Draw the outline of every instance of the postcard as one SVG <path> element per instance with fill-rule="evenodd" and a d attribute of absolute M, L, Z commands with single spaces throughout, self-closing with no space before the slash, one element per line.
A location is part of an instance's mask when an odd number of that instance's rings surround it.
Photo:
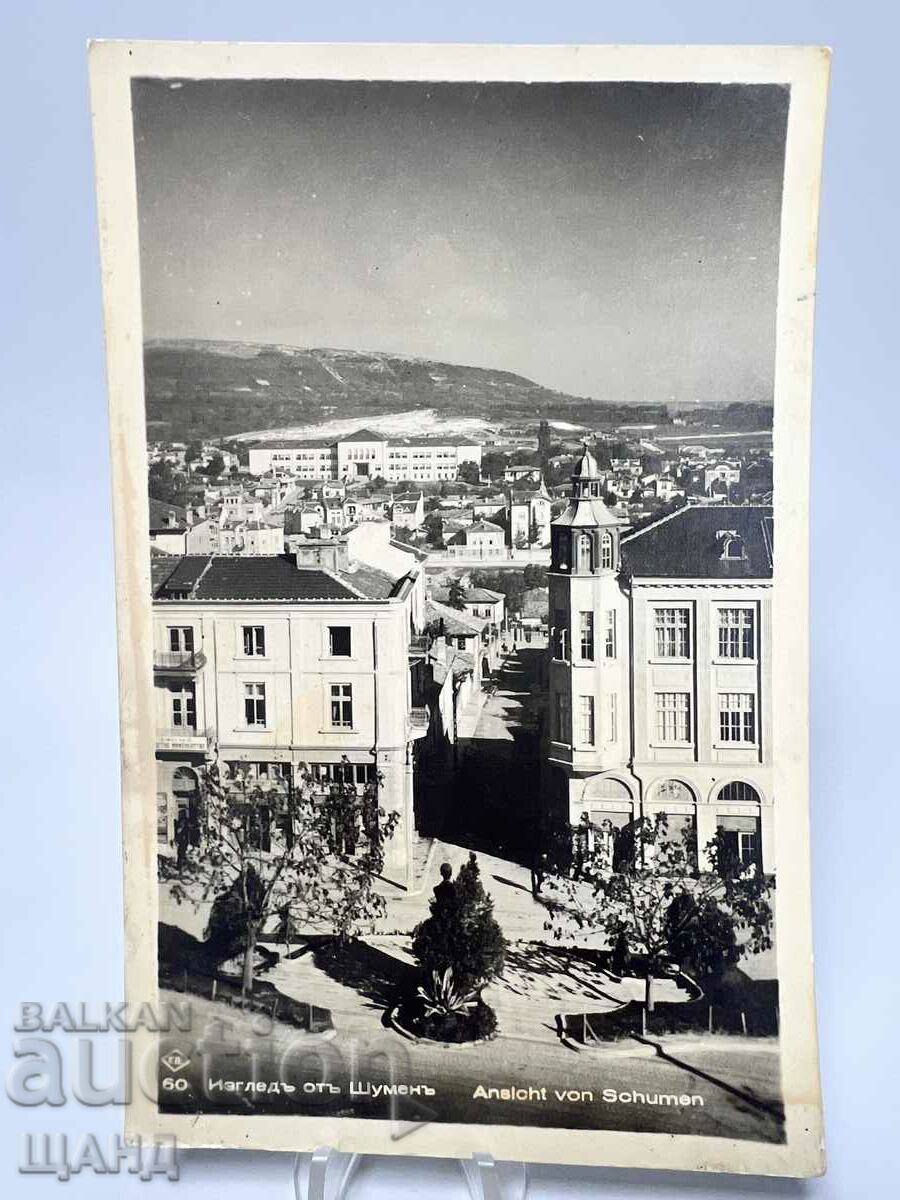
<path fill-rule="evenodd" d="M 90 57 L 108 358 L 119 629 L 128 1004 L 147 1014 L 130 1033 L 143 1073 L 126 1127 L 195 1146 L 433 1155 L 812 1176 L 825 1170 L 812 967 L 808 767 L 808 489 L 816 232 L 829 51 L 814 47 L 243 45 L 95 42 Z"/>

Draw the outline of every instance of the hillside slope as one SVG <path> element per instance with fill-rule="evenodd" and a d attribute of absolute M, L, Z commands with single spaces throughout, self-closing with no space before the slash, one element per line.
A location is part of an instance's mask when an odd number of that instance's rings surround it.
<path fill-rule="evenodd" d="M 253 345 L 242 342 L 149 341 L 144 348 L 145 386 L 148 439 L 189 441 L 195 438 L 229 436 L 239 433 L 357 416 L 371 423 L 379 414 L 415 409 L 431 409 L 442 416 L 481 416 L 490 420 L 529 419 L 553 415 L 578 419 L 579 414 L 612 419 L 618 414 L 635 417 L 635 407 L 607 405 L 553 391 L 513 373 L 398 356 L 384 353 Z M 646 410 L 664 414 L 662 405 Z"/>

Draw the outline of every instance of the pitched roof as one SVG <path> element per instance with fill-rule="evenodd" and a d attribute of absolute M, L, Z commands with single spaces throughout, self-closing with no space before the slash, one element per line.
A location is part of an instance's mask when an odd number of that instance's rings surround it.
<path fill-rule="evenodd" d="M 464 611 L 455 609 L 436 600 L 427 600 L 426 605 L 426 617 L 428 621 L 437 620 L 441 622 L 444 634 L 452 636 L 465 636 L 470 637 L 479 635 L 488 623 L 485 619 L 473 617 Z"/>
<path fill-rule="evenodd" d="M 502 527 L 491 522 L 482 520 L 474 522 L 468 526 L 465 532 L 497 532 L 502 533 L 504 532 Z"/>
<path fill-rule="evenodd" d="M 155 592 L 158 599 L 188 598 L 200 600 L 277 600 L 288 601 L 360 599 L 360 589 L 353 590 L 337 576 L 321 568 L 297 566 L 293 558 L 285 555 L 254 556 L 206 555 L 189 555 L 181 558 L 175 569 Z"/>
<path fill-rule="evenodd" d="M 367 564 L 352 562 L 349 567 L 337 572 L 337 577 L 348 586 L 369 599 L 385 599 L 393 595 L 397 586 L 400 581 L 385 571 Z"/>
<path fill-rule="evenodd" d="M 486 588 L 476 587 L 465 588 L 464 598 L 467 603 L 494 603 L 505 598 L 503 594 Z M 435 587 L 432 593 L 433 599 L 444 605 L 448 602 L 450 591 L 449 587 Z"/>
<path fill-rule="evenodd" d="M 150 496 L 149 501 L 149 530 L 154 531 L 161 531 L 168 530 L 172 532 L 184 531 L 187 526 L 187 512 L 185 508 L 176 504 L 163 502 Z"/>
<path fill-rule="evenodd" d="M 632 577 L 703 578 L 771 578 L 773 571 L 773 511 L 770 505 L 689 505 L 636 532 L 622 537 L 621 548 L 623 570 Z M 740 539 L 741 558 L 723 557 L 726 544 L 731 536 Z"/>
<path fill-rule="evenodd" d="M 338 438 L 337 440 L 342 443 L 355 442 L 375 442 L 384 443 L 388 441 L 387 437 L 368 428 L 362 428 L 344 436 Z"/>

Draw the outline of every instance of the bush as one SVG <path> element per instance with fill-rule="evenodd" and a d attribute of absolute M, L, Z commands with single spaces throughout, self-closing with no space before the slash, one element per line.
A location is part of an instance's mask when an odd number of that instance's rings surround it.
<path fill-rule="evenodd" d="M 459 988 L 466 990 L 482 987 L 502 972 L 506 953 L 506 942 L 493 913 L 493 903 L 482 887 L 475 855 L 471 853 L 468 862 L 461 867 L 452 883 L 440 884 L 430 904 L 431 915 L 413 931 L 412 952 L 423 968 L 427 980 L 434 971 L 442 975 L 449 967 Z"/>
<path fill-rule="evenodd" d="M 458 1043 L 490 1039 L 496 1033 L 497 1019 L 494 1010 L 481 999 L 472 1010 L 463 1014 L 436 1014 L 425 1017 L 420 1000 L 412 998 L 399 1008 L 398 1016 L 402 1025 L 417 1036 L 443 1042 Z"/>

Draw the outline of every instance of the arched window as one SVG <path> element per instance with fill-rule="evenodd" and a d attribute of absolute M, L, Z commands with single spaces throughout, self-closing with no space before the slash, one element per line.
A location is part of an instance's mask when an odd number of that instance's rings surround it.
<path fill-rule="evenodd" d="M 590 534 L 586 533 L 581 533 L 578 539 L 578 559 L 579 569 L 584 570 L 593 570 L 593 540 Z"/>
<path fill-rule="evenodd" d="M 745 556 L 743 539 L 737 535 L 731 535 L 726 538 L 722 555 L 723 559 L 730 560 L 742 560 Z"/>
<path fill-rule="evenodd" d="M 760 803 L 760 796 L 753 786 L 743 781 L 734 781 L 725 785 L 720 789 L 717 799 L 723 803 Z"/>
<path fill-rule="evenodd" d="M 684 783 L 679 780 L 670 779 L 660 783 L 655 787 L 654 800 L 662 804 L 690 804 L 694 802 L 695 798 L 692 792 Z"/>
<path fill-rule="evenodd" d="M 601 539 L 601 567 L 604 569 L 612 569 L 614 566 L 613 543 L 613 538 L 609 532 L 604 532 Z"/>

